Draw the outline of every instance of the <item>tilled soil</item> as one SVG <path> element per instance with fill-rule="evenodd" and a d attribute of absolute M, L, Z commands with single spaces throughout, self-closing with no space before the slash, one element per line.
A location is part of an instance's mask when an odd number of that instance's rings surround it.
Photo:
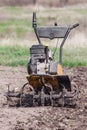
<path fill-rule="evenodd" d="M 59 107 L 53 107 L 49 106 L 43 107 L 34 107 L 28 108 L 30 107 L 24 108 L 19 108 L 9 107 L 6 105 L 6 101 L 5 92 L 6 94 L 8 83 L 11 87 L 11 89 L 15 88 L 16 87 L 20 87 L 27 81 L 25 77 L 27 73 L 26 70 L 26 68 L 20 67 L 6 67 L 0 66 L 0 130 L 87 130 L 87 67 L 80 67 L 72 69 L 66 68 L 64 69 L 66 74 L 67 73 L 70 77 L 71 81 L 76 83 L 79 88 L 79 99 L 75 108 L 63 107 L 65 108 Z"/>

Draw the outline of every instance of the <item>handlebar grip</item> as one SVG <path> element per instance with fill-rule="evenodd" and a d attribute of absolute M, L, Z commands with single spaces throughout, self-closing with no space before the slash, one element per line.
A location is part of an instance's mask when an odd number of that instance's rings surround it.
<path fill-rule="evenodd" d="M 36 17 L 36 13 L 34 11 L 33 13 L 32 23 L 32 27 L 36 27 L 37 25 Z"/>
<path fill-rule="evenodd" d="M 75 27 L 79 26 L 79 23 L 77 23 L 73 25 L 70 29 L 77 28 Z"/>

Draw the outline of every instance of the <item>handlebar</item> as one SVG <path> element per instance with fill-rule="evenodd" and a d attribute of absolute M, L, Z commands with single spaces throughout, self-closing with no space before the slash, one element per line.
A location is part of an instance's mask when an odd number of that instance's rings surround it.
<path fill-rule="evenodd" d="M 62 64 L 62 49 L 65 42 L 71 30 L 77 27 L 78 25 L 79 27 L 79 23 L 77 23 L 68 28 L 68 31 L 67 31 L 65 36 L 60 46 L 59 61 L 59 63 Z"/>
<path fill-rule="evenodd" d="M 71 30 L 77 27 L 78 25 L 79 27 L 79 23 L 77 23 L 69 27 L 58 26 L 56 22 L 54 25 L 55 26 L 49 27 L 51 26 L 46 27 L 48 26 L 44 26 L 40 27 L 40 25 L 38 28 L 37 24 L 36 13 L 34 12 L 33 14 L 32 25 L 34 29 L 36 36 L 40 45 L 42 44 L 40 38 L 48 38 L 52 40 L 52 39 L 57 38 L 63 38 L 63 40 L 60 46 L 59 59 L 59 63 L 62 64 L 62 49 L 65 42 Z"/>
<path fill-rule="evenodd" d="M 71 30 L 79 26 L 79 23 L 77 23 L 73 25 L 70 27 L 70 31 Z"/>

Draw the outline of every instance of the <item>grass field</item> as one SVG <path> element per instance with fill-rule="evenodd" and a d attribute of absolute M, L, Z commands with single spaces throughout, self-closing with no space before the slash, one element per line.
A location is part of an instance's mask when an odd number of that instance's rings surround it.
<path fill-rule="evenodd" d="M 0 65 L 11 66 L 27 66 L 28 60 L 30 56 L 29 53 L 29 48 L 25 47 L 15 46 L 14 47 L 10 46 L 1 46 L 0 49 Z M 66 49 L 63 49 L 63 65 L 66 66 L 74 67 L 81 66 L 87 66 L 87 53 L 86 48 L 80 48 L 76 49 L 71 49 L 67 51 Z M 59 58 L 58 56 L 59 52 L 57 48 L 55 55 L 55 59 L 57 62 Z M 55 48 L 50 49 L 54 52 Z"/>
<path fill-rule="evenodd" d="M 33 44 L 37 43 L 36 40 L 32 27 L 32 13 L 33 11 L 37 12 L 38 22 L 39 25 L 44 25 L 48 26 L 49 25 L 53 25 L 55 21 L 59 24 L 57 25 L 67 25 L 69 26 L 75 23 L 80 23 L 80 27 L 72 31 L 67 42 L 67 43 L 64 48 L 63 57 L 63 65 L 66 66 L 87 66 L 87 39 L 86 35 L 87 31 L 87 18 L 86 20 L 87 14 L 87 5 L 85 4 L 76 6 L 71 6 L 60 8 L 45 8 L 41 6 L 37 6 L 31 7 L 33 6 L 21 7 L 0 7 L 0 65 L 4 65 L 13 66 L 23 65 L 23 66 L 27 65 L 28 60 L 29 56 L 29 47 Z M 54 45 L 51 41 L 51 47 L 56 45 L 56 41 L 54 41 Z M 56 60 L 58 59 L 58 55 L 56 52 L 55 58 Z M 50 42 L 46 40 L 45 42 L 49 43 Z"/>

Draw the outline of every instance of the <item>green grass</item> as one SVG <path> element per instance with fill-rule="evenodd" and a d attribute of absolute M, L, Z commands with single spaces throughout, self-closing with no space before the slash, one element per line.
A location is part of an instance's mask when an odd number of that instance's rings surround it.
<path fill-rule="evenodd" d="M 24 47 L 16 46 L 1 46 L 0 49 L 0 65 L 15 66 L 22 65 L 20 66 L 25 66 L 27 64 L 29 53 L 29 49 L 25 47 L 24 49 Z"/>
<path fill-rule="evenodd" d="M 9 66 L 26 66 L 28 62 L 29 56 L 29 49 L 28 47 L 12 46 L 0 46 L 0 65 Z M 87 48 L 77 48 L 79 49 L 75 48 L 77 49 L 71 49 L 67 51 L 66 49 L 63 49 L 63 66 L 75 67 L 80 66 L 87 66 Z M 58 56 L 58 51 L 57 49 L 55 56 L 55 60 L 57 61 L 59 57 Z"/>
<path fill-rule="evenodd" d="M 63 49 L 62 62 L 64 67 L 65 66 L 73 67 L 82 66 L 87 66 L 87 47 L 85 48 L 77 48 L 67 49 Z M 58 50 L 55 56 L 55 60 L 59 59 L 58 58 L 59 51 L 58 53 Z"/>
<path fill-rule="evenodd" d="M 16 37 L 24 37 L 25 36 L 27 32 L 31 32 L 32 28 L 31 21 L 30 21 L 26 19 L 9 19 L 9 20 L 1 22 L 0 23 L 0 36 L 6 37 L 4 36 L 9 35 L 10 38 L 12 34 L 16 34 Z"/>

